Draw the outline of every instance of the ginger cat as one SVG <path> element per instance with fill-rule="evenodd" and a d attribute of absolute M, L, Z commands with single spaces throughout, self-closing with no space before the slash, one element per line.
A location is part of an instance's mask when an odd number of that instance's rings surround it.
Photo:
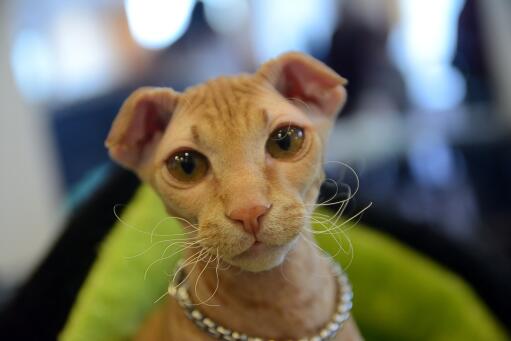
<path fill-rule="evenodd" d="M 338 289 L 329 263 L 311 243 L 310 218 L 324 175 L 322 167 L 325 141 L 338 113 L 346 99 L 345 80 L 319 61 L 299 53 L 287 53 L 262 65 L 256 73 L 214 79 L 180 93 L 168 88 L 140 88 L 126 100 L 114 122 L 106 143 L 112 159 L 133 171 L 159 194 L 169 214 L 183 219 L 185 232 L 190 241 L 185 267 L 191 298 L 201 312 L 224 327 L 263 339 L 284 340 L 310 338 L 330 321 L 336 306 Z M 136 340 L 214 340 L 189 319 L 173 297 L 169 297 L 165 303 L 147 319 L 137 335 Z M 361 340 L 360 334 L 350 318 L 333 340 Z"/>

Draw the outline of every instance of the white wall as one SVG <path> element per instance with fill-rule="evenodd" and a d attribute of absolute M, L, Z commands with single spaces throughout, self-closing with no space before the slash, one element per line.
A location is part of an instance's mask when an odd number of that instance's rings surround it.
<path fill-rule="evenodd" d="M 48 130 L 44 120 L 44 112 L 25 103 L 16 89 L 10 68 L 10 40 L 8 28 L 10 10 L 8 1 L 0 1 L 0 161 L 0 285 L 13 285 L 27 274 L 40 258 L 54 238 L 59 219 L 58 209 L 59 193 L 58 176 L 55 172 L 55 162 Z"/>

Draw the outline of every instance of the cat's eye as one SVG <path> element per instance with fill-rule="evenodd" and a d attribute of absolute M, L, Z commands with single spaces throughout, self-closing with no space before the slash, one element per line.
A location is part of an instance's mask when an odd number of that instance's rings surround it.
<path fill-rule="evenodd" d="M 188 150 L 190 151 L 183 151 L 175 153 L 166 161 L 166 166 L 170 174 L 179 181 L 189 183 L 197 182 L 205 176 L 208 170 L 208 162 L 205 156 L 195 151 Z"/>
<path fill-rule="evenodd" d="M 305 139 L 305 135 L 303 129 L 295 126 L 286 126 L 284 127 L 278 128 L 272 132 L 266 144 L 266 148 L 269 154 L 273 157 L 277 159 L 287 159 L 292 157 L 298 153 L 301 149 L 303 145 Z"/>

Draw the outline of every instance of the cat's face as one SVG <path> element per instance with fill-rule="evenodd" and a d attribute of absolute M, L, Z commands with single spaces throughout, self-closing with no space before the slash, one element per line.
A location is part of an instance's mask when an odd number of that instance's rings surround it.
<path fill-rule="evenodd" d="M 169 89 L 144 88 L 136 92 L 127 100 L 113 126 L 107 144 L 114 159 L 133 170 L 159 194 L 169 213 L 187 220 L 201 246 L 213 255 L 219 256 L 226 262 L 249 271 L 267 270 L 281 263 L 306 224 L 323 178 L 322 162 L 324 142 L 331 123 L 345 99 L 344 81 L 321 63 L 303 55 L 292 53 L 266 63 L 256 74 L 216 79 L 178 94 Z"/>

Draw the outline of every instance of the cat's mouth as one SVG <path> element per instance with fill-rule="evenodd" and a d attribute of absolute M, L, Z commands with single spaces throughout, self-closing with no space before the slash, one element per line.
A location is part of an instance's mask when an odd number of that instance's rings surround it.
<path fill-rule="evenodd" d="M 289 252 L 293 247 L 299 235 L 298 230 L 298 222 L 293 225 L 289 219 L 285 229 L 275 223 L 265 225 L 261 232 L 256 235 L 251 235 L 243 231 L 235 230 L 233 226 L 233 231 L 238 231 L 237 235 L 225 235 L 225 243 L 223 249 L 228 250 L 230 254 L 223 254 L 222 257 L 224 261 L 243 270 L 254 272 L 265 271 L 273 268 L 281 264 Z M 209 231 L 205 227 L 204 231 Z"/>
<path fill-rule="evenodd" d="M 267 252 L 273 251 L 279 248 L 281 246 L 274 245 L 270 245 L 256 239 L 249 247 L 234 257 L 236 259 L 243 259 L 255 257 L 259 256 Z"/>
<path fill-rule="evenodd" d="M 293 241 L 279 245 L 274 245 L 266 243 L 263 241 L 256 240 L 242 252 L 228 260 L 228 262 L 245 270 L 256 272 L 268 270 L 282 263 L 287 254 L 292 247 L 294 243 Z"/>
<path fill-rule="evenodd" d="M 256 239 L 249 247 L 234 257 L 234 259 L 242 259 L 255 258 L 276 252 L 282 249 L 287 248 L 287 243 L 283 245 L 272 245 Z"/>
<path fill-rule="evenodd" d="M 247 252 L 252 253 L 263 252 L 264 250 L 267 246 L 262 242 L 256 239 L 252 245 L 245 251 L 244 250 L 245 254 Z"/>

